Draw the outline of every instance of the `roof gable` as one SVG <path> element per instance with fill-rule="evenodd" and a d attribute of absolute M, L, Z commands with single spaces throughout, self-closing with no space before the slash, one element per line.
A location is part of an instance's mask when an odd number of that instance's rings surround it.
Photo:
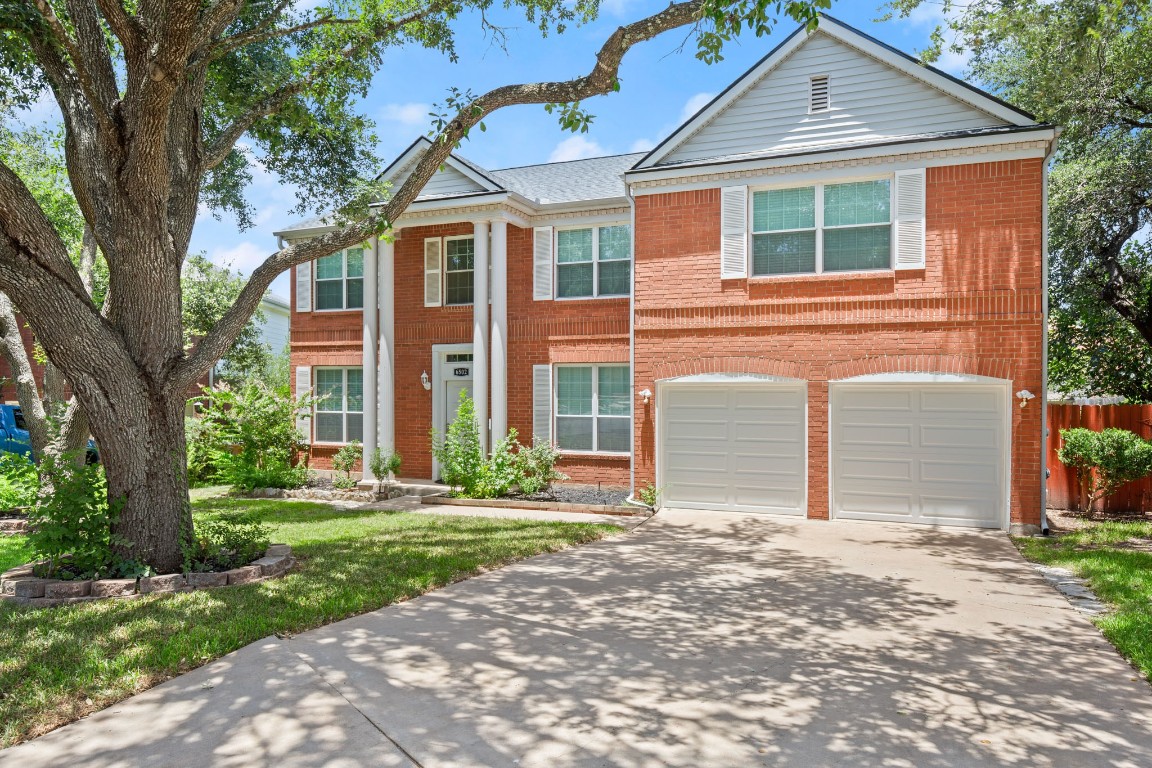
<path fill-rule="evenodd" d="M 503 187 L 483 169 L 459 156 L 452 153 L 425 185 L 416 199 L 421 200 L 487 192 L 504 191 Z M 389 181 L 394 189 L 402 185 L 414 170 L 419 160 L 432 144 L 427 138 L 420 137 L 380 174 L 380 178 Z"/>
<path fill-rule="evenodd" d="M 1030 116 L 973 87 L 921 63 L 823 14 L 818 29 L 811 34 L 799 29 L 645 157 L 635 168 L 639 168 L 745 155 L 773 155 L 873 143 L 959 131 L 1036 124 Z M 830 109 L 809 115 L 809 89 L 812 76 L 828 76 Z"/>

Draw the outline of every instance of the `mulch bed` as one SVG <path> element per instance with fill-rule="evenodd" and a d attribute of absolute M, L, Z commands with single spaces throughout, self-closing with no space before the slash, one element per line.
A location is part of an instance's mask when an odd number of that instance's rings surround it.
<path fill-rule="evenodd" d="M 623 505 L 628 495 L 627 489 L 605 488 L 599 486 L 570 484 L 553 486 L 551 494 L 535 494 L 530 496 L 522 494 L 510 494 L 506 497 L 515 500 L 556 502 L 563 503 L 617 506 Z"/>

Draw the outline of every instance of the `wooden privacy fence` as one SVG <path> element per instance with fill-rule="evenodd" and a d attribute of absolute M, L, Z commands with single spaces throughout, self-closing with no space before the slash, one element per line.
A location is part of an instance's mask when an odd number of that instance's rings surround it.
<path fill-rule="evenodd" d="M 1076 405 L 1051 402 L 1048 407 L 1047 465 L 1051 472 L 1047 482 L 1047 506 L 1058 509 L 1071 509 L 1076 506 L 1079 495 L 1078 483 L 1074 472 L 1059 461 L 1057 451 L 1060 445 L 1060 430 L 1081 427 L 1098 431 L 1108 428 L 1128 429 L 1146 439 L 1152 439 L 1152 405 Z M 1124 485 L 1116 494 L 1097 505 L 1097 510 L 1120 511 L 1149 511 L 1152 507 L 1152 477 Z"/>

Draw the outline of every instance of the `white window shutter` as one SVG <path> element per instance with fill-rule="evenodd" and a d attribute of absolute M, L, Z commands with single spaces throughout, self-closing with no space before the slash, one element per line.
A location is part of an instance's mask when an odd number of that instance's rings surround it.
<path fill-rule="evenodd" d="M 747 186 L 721 187 L 721 279 L 744 278 L 748 275 L 747 258 L 748 223 L 747 218 Z"/>
<path fill-rule="evenodd" d="M 442 286 L 441 270 L 442 266 L 441 246 L 442 242 L 440 238 L 427 238 L 424 242 L 424 306 L 440 306 L 442 302 L 441 296 Z"/>
<path fill-rule="evenodd" d="M 895 234 L 894 269 L 925 269 L 926 233 L 925 220 L 926 174 L 925 169 L 908 170 L 895 173 Z"/>
<path fill-rule="evenodd" d="M 533 300 L 553 300 L 553 263 L 554 259 L 553 250 L 554 241 L 553 232 L 553 227 L 536 227 L 534 231 L 534 283 Z"/>
<path fill-rule="evenodd" d="M 298 366 L 296 370 L 296 390 L 295 394 L 297 401 L 311 393 L 311 368 L 307 366 Z M 297 414 L 296 427 L 302 436 L 305 444 L 311 444 L 310 413 L 310 408 L 301 408 Z"/>
<path fill-rule="evenodd" d="M 297 313 L 310 312 L 312 309 L 312 262 L 306 262 L 296 266 L 296 309 Z"/>
<path fill-rule="evenodd" d="M 550 365 L 533 365 L 533 444 L 552 443 L 552 369 Z"/>

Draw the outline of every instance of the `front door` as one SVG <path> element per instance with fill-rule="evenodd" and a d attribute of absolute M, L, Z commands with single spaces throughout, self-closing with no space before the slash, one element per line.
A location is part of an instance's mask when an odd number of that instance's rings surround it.
<path fill-rule="evenodd" d="M 433 425 L 437 435 L 443 436 L 446 432 L 447 426 L 455 418 L 462 392 L 472 396 L 472 375 L 473 355 L 469 352 L 437 352 L 436 357 L 436 372 L 434 384 L 437 395 L 434 411 Z M 433 478 L 440 480 L 440 468 L 438 462 L 433 457 Z"/>

